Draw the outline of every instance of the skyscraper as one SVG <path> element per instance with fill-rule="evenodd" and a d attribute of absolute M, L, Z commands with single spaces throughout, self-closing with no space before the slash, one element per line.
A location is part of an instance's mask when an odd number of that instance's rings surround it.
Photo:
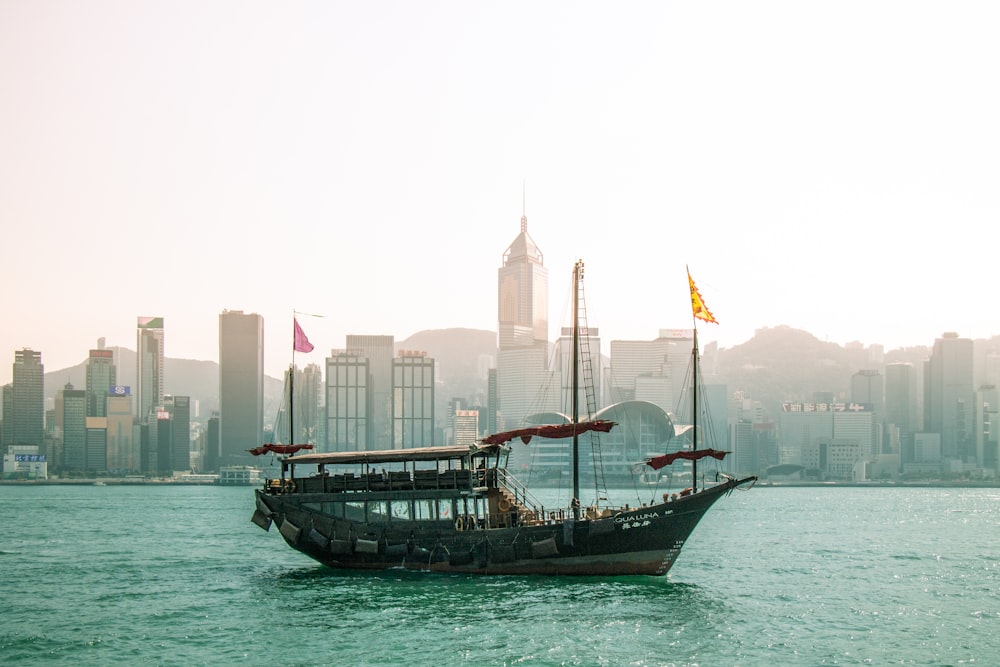
<path fill-rule="evenodd" d="M 955 333 L 946 333 L 935 341 L 930 358 L 925 364 L 925 395 L 924 432 L 941 434 L 941 455 L 943 460 L 968 461 L 974 457 L 973 421 L 974 417 L 973 346 L 972 339 L 961 338 Z"/>
<path fill-rule="evenodd" d="M 164 321 L 162 317 L 137 317 L 137 357 L 136 368 L 137 376 L 136 387 L 137 393 L 136 414 L 140 422 L 156 421 L 149 416 L 161 404 L 164 393 Z"/>
<path fill-rule="evenodd" d="M 500 428 L 511 428 L 520 424 L 530 414 L 558 409 L 559 389 L 553 385 L 552 373 L 548 367 L 548 292 L 547 271 L 543 263 L 543 255 L 527 231 L 527 218 L 522 214 L 520 233 L 503 254 L 502 265 L 498 270 L 498 343 L 497 374 L 499 399 L 498 408 L 503 424 Z"/>
<path fill-rule="evenodd" d="M 690 329 L 660 330 L 657 339 L 646 341 L 612 340 L 610 346 L 611 352 L 606 403 L 611 404 L 629 400 L 642 400 L 654 403 L 667 413 L 684 414 L 684 406 L 678 405 L 687 388 L 686 380 L 692 357 L 693 333 Z"/>
<path fill-rule="evenodd" d="M 63 459 L 62 464 L 66 469 L 80 471 L 86 470 L 87 461 L 86 390 L 75 390 L 71 384 L 67 384 L 62 392 L 63 416 Z"/>
<path fill-rule="evenodd" d="M 41 353 L 27 348 L 15 352 L 15 360 L 13 366 L 13 382 L 5 393 L 3 421 L 3 444 L 8 445 L 35 445 L 41 447 L 44 443 L 44 366 L 41 361 Z"/>
<path fill-rule="evenodd" d="M 976 393 L 975 438 L 975 450 L 976 462 L 979 467 L 996 472 L 1000 469 L 1000 392 L 997 385 L 990 384 L 980 386 Z"/>
<path fill-rule="evenodd" d="M 595 412 L 602 407 L 600 403 L 601 397 L 600 340 L 599 329 L 595 327 L 587 327 L 580 336 L 582 350 L 578 357 L 578 405 L 580 419 L 592 418 L 591 409 Z M 573 337 L 572 328 L 562 328 L 561 336 L 556 340 L 560 381 L 560 410 L 566 414 L 571 414 L 573 375 Z"/>
<path fill-rule="evenodd" d="M 107 415 L 107 400 L 111 387 L 117 384 L 113 350 L 104 349 L 91 349 L 89 353 L 86 371 L 87 416 L 103 417 Z"/>
<path fill-rule="evenodd" d="M 875 457 L 885 452 L 883 446 L 884 433 L 881 426 L 884 416 L 885 406 L 884 378 L 878 370 L 864 369 L 853 374 L 851 380 L 851 402 L 866 405 L 873 411 L 872 427 L 874 431 L 871 437 L 871 450 L 865 452 L 866 456 Z"/>
<path fill-rule="evenodd" d="M 393 361 L 392 400 L 392 431 L 391 448 L 396 449 L 427 446 L 434 445 L 434 429 L 435 413 L 434 406 L 435 370 L 434 361 L 423 352 L 403 350 Z"/>
<path fill-rule="evenodd" d="M 375 448 L 369 446 L 371 439 L 370 421 L 371 403 L 369 361 L 360 350 L 334 350 L 326 360 L 326 452 L 364 451 Z"/>
<path fill-rule="evenodd" d="M 133 412 L 131 395 L 121 391 L 107 397 L 107 412 L 108 428 L 107 443 L 108 453 L 107 467 L 109 471 L 132 472 L 139 470 L 139 453 L 133 435 Z"/>
<path fill-rule="evenodd" d="M 898 362 L 885 365 L 885 422 L 898 428 L 900 432 L 901 442 L 911 442 L 913 433 L 919 430 L 919 425 L 917 405 L 916 372 L 912 364 L 908 363 Z"/>
<path fill-rule="evenodd" d="M 317 444 L 320 397 L 322 386 L 320 367 L 315 364 L 310 364 L 303 369 L 294 368 L 294 375 L 290 378 L 293 368 L 287 369 L 284 374 L 284 386 L 280 411 L 274 427 L 274 438 L 276 442 L 300 444 Z M 289 387 L 293 390 L 293 400 L 289 400 Z M 294 435 L 290 432 L 294 428 Z M 293 408 L 294 414 L 290 414 Z"/>
<path fill-rule="evenodd" d="M 263 429 L 264 325 L 263 318 L 258 314 L 227 310 L 220 314 L 219 321 L 220 422 L 219 427 L 220 450 L 219 465 L 253 464 L 253 459 L 246 450 L 263 444 Z"/>
<path fill-rule="evenodd" d="M 220 442 L 219 435 L 219 427 L 220 421 L 219 414 L 216 410 L 209 418 L 204 434 L 204 453 L 201 470 L 205 471 L 210 470 L 217 470 L 219 467 Z"/>
<path fill-rule="evenodd" d="M 391 449 L 391 419 L 393 380 L 393 359 L 395 355 L 394 337 L 390 335 L 347 335 L 346 340 L 348 351 L 357 352 L 367 360 L 370 379 L 368 389 L 370 397 L 369 430 L 371 438 L 368 449 Z"/>
<path fill-rule="evenodd" d="M 170 470 L 180 472 L 189 471 L 191 467 L 190 462 L 191 434 L 190 413 L 190 396 L 175 396 L 167 395 L 164 400 L 164 408 L 171 416 L 171 430 L 169 446 L 169 452 Z M 161 447 L 168 446 L 164 443 L 160 443 Z"/>
<path fill-rule="evenodd" d="M 96 472 L 103 472 L 107 470 L 107 417 L 95 417 L 87 416 L 85 420 L 86 433 L 85 438 L 86 445 L 85 464 L 85 470 Z"/>

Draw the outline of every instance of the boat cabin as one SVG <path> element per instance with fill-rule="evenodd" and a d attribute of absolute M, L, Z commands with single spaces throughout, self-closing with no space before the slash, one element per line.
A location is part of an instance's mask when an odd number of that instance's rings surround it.
<path fill-rule="evenodd" d="M 301 504 L 330 518 L 372 525 L 420 522 L 426 527 L 452 527 L 461 531 L 539 524 L 564 518 L 563 510 L 549 512 L 505 469 L 510 449 L 502 445 L 450 446 L 358 452 L 312 453 L 282 459 L 282 478 L 267 480 L 264 490 L 270 495 L 295 494 Z"/>

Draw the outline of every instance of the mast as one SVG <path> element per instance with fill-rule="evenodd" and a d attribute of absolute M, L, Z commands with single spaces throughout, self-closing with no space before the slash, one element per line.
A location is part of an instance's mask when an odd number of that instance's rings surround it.
<path fill-rule="evenodd" d="M 572 421 L 575 425 L 579 420 L 579 380 L 578 373 L 580 340 L 579 321 L 579 288 L 583 273 L 583 260 L 578 260 L 574 266 L 573 293 L 572 352 Z M 575 521 L 580 519 L 579 454 L 579 437 L 578 432 L 574 430 L 572 445 L 573 483 L 573 497 L 571 504 Z"/>
<path fill-rule="evenodd" d="M 699 350 L 697 332 L 697 325 L 694 323 L 693 332 L 692 371 L 692 448 L 695 452 L 698 448 L 698 394 L 699 380 L 698 376 L 699 364 Z M 697 459 L 692 459 L 692 491 L 697 493 Z"/>
<path fill-rule="evenodd" d="M 293 347 L 292 362 L 289 369 L 289 426 L 290 430 L 289 435 L 289 445 L 294 444 L 294 372 L 295 366 L 294 362 L 296 347 L 295 342 L 296 338 L 294 329 L 296 321 L 293 310 Z"/>

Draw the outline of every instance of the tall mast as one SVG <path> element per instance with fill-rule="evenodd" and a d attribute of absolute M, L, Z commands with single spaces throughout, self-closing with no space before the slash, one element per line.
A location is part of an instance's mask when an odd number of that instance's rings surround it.
<path fill-rule="evenodd" d="M 574 267 L 573 292 L 572 357 L 572 422 L 577 425 L 579 418 L 579 382 L 578 373 L 580 340 L 579 321 L 579 303 L 580 285 L 583 275 L 583 262 L 578 260 Z M 579 436 L 574 428 L 572 453 L 573 473 L 573 500 L 571 504 L 575 520 L 579 519 L 580 515 L 579 456 Z"/>
<path fill-rule="evenodd" d="M 294 386 L 294 372 L 295 366 L 294 362 L 295 354 L 295 317 L 293 312 L 293 349 L 292 362 L 289 371 L 289 426 L 290 430 L 289 435 L 289 445 L 294 444 Z"/>
<path fill-rule="evenodd" d="M 692 391 L 692 449 L 696 451 L 698 448 L 698 406 L 699 380 L 698 376 L 699 364 L 699 350 L 697 332 L 697 325 L 693 324 L 692 375 L 693 384 Z M 692 461 L 692 491 L 697 492 L 697 460 L 695 457 Z"/>

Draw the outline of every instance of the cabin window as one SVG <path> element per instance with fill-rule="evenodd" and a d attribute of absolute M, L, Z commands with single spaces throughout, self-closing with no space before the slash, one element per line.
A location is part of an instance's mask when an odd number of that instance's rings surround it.
<path fill-rule="evenodd" d="M 435 520 L 435 500 L 418 499 L 413 501 L 413 519 L 418 520 Z"/>
<path fill-rule="evenodd" d="M 332 517 L 343 518 L 343 503 L 333 502 L 324 502 L 321 504 L 322 510 L 321 508 L 322 513 Z"/>
<path fill-rule="evenodd" d="M 367 504 L 367 523 L 383 523 L 387 520 L 388 514 L 387 501 L 369 501 Z"/>
<path fill-rule="evenodd" d="M 362 501 L 349 501 L 344 504 L 345 514 L 346 519 L 357 522 L 361 522 L 365 520 L 365 503 Z"/>
<path fill-rule="evenodd" d="M 450 520 L 453 518 L 454 514 L 451 500 L 438 500 L 438 518 L 442 520 Z"/>
<path fill-rule="evenodd" d="M 410 502 L 407 500 L 394 500 L 390 503 L 393 520 L 409 520 L 411 515 L 410 508 Z"/>

